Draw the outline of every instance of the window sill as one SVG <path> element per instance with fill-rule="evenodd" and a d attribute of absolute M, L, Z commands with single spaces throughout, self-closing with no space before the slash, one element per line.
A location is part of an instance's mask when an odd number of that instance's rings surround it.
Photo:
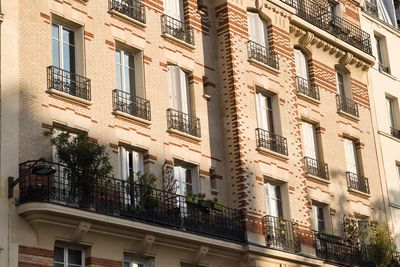
<path fill-rule="evenodd" d="M 390 73 L 386 72 L 382 70 L 379 70 L 378 68 L 379 73 L 380 73 L 394 80 L 397 80 L 397 78 Z"/>
<path fill-rule="evenodd" d="M 341 110 L 338 110 L 337 113 L 342 116 L 357 122 L 360 121 L 360 118 L 345 112 Z"/>
<path fill-rule="evenodd" d="M 280 72 L 281 71 L 270 66 L 258 61 L 251 58 L 248 59 L 248 60 L 250 63 L 262 68 L 270 71 L 276 74 L 279 74 Z"/>
<path fill-rule="evenodd" d="M 328 179 L 326 179 L 310 174 L 306 173 L 306 177 L 310 179 L 310 180 L 314 180 L 321 183 L 328 185 L 332 182 Z"/>
<path fill-rule="evenodd" d="M 388 133 L 382 131 L 378 131 L 378 134 L 382 135 L 395 141 L 400 142 L 400 139 L 397 138 Z"/>
<path fill-rule="evenodd" d="M 162 36 L 163 37 L 167 39 L 169 39 L 182 45 L 185 46 L 190 49 L 194 50 L 195 48 L 195 46 L 188 43 L 173 36 L 167 33 L 163 33 Z"/>
<path fill-rule="evenodd" d="M 168 133 L 173 134 L 184 137 L 185 138 L 191 139 L 192 141 L 201 142 L 201 138 L 185 133 L 175 129 L 169 128 L 167 131 Z"/>
<path fill-rule="evenodd" d="M 137 122 L 146 126 L 150 126 L 152 124 L 151 121 L 146 120 L 135 116 L 131 115 L 130 114 L 119 111 L 113 111 L 112 113 L 113 115 L 118 117 L 122 117 L 129 120 Z"/>
<path fill-rule="evenodd" d="M 146 24 L 139 21 L 126 15 L 125 15 L 114 10 L 109 10 L 108 12 L 111 14 L 122 18 L 137 25 L 138 26 L 143 27 L 141 28 L 146 28 L 147 26 Z"/>
<path fill-rule="evenodd" d="M 263 147 L 257 147 L 256 150 L 261 153 L 270 155 L 277 158 L 285 161 L 289 160 L 289 157 L 285 155 L 279 153 L 268 149 Z"/>
<path fill-rule="evenodd" d="M 311 103 L 318 105 L 322 102 L 321 101 L 311 97 L 300 92 L 297 92 L 297 96 L 302 99 Z"/>
<path fill-rule="evenodd" d="M 83 105 L 88 106 L 92 105 L 91 101 L 81 98 L 74 96 L 71 95 L 64 92 L 59 91 L 54 89 L 47 89 L 46 92 L 47 93 L 51 95 L 55 95 L 66 99 L 75 103 L 77 103 Z"/>
<path fill-rule="evenodd" d="M 361 191 L 355 190 L 357 189 L 348 188 L 348 192 L 352 194 L 360 196 L 366 198 L 370 198 L 371 195 L 367 193 L 365 193 Z"/>

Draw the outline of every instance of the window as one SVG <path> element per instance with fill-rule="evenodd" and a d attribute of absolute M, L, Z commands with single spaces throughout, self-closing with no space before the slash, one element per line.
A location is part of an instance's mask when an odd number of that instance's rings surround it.
<path fill-rule="evenodd" d="M 312 205 L 312 226 L 314 231 L 316 231 L 324 233 L 326 232 L 326 227 L 325 214 L 327 207 L 327 206 L 322 204 L 316 203 L 314 202 Z"/>
<path fill-rule="evenodd" d="M 139 258 L 131 256 L 126 254 L 124 257 L 123 267 L 149 267 L 153 265 L 152 262 L 153 260 L 151 259 Z"/>
<path fill-rule="evenodd" d="M 144 158 L 143 152 L 127 148 L 123 146 L 120 146 L 119 149 L 120 159 L 120 163 L 121 177 L 123 180 L 127 180 L 130 175 L 144 174 L 144 162 L 143 158 Z"/>
<path fill-rule="evenodd" d="M 302 127 L 302 133 L 304 148 L 304 156 L 312 159 L 317 160 L 319 159 L 317 143 L 315 128 L 316 127 L 312 124 L 307 122 L 302 122 L 301 129 Z"/>
<path fill-rule="evenodd" d="M 181 0 L 164 0 L 164 14 L 171 18 L 172 18 L 181 22 L 184 22 L 184 16 L 183 1 Z"/>
<path fill-rule="evenodd" d="M 218 186 L 217 177 L 215 169 L 210 169 L 210 186 L 212 191 L 218 191 Z"/>
<path fill-rule="evenodd" d="M 340 8 L 340 4 L 334 0 L 328 0 L 328 10 L 329 14 L 331 14 L 333 16 L 340 16 L 341 14 Z"/>
<path fill-rule="evenodd" d="M 271 133 L 275 132 L 274 118 L 273 105 L 273 97 L 257 92 L 256 95 L 256 105 L 257 111 L 258 127 Z"/>
<path fill-rule="evenodd" d="M 54 250 L 54 267 L 83 267 L 84 265 L 84 256 L 82 250 L 65 247 L 55 247 Z"/>
<path fill-rule="evenodd" d="M 344 141 L 344 147 L 346 163 L 346 170 L 351 173 L 358 175 L 359 173 L 359 169 L 357 156 L 355 142 L 352 140 L 345 138 Z"/>
<path fill-rule="evenodd" d="M 252 12 L 248 12 L 248 28 L 249 40 L 267 48 L 268 46 L 268 34 L 267 25 L 265 21 L 261 19 L 258 13 Z"/>
<path fill-rule="evenodd" d="M 388 115 L 389 125 L 391 128 L 395 128 L 396 129 L 397 127 L 395 114 L 394 103 L 395 102 L 392 98 L 386 97 L 386 103 Z"/>
<path fill-rule="evenodd" d="M 296 72 L 296 76 L 301 78 L 307 81 L 309 80 L 308 65 L 308 60 L 306 56 L 302 51 L 298 49 L 294 49 L 295 53 L 295 58 Z"/>
<path fill-rule="evenodd" d="M 171 94 L 172 100 L 172 105 L 174 109 L 183 113 L 191 115 L 191 97 L 188 79 L 188 74 L 184 71 L 178 66 L 172 65 L 168 65 L 168 82 Z"/>
<path fill-rule="evenodd" d="M 131 52 L 120 49 L 116 49 L 115 54 L 116 67 L 116 71 L 117 89 L 121 92 L 129 94 L 133 97 L 135 96 L 144 97 L 143 87 L 142 70 L 142 53 L 138 52 Z"/>
<path fill-rule="evenodd" d="M 174 170 L 174 177 L 177 183 L 178 188 L 177 193 L 177 194 L 181 195 L 194 194 L 198 194 L 200 191 L 200 186 L 197 167 L 187 164 L 183 162 L 178 161 L 175 163 Z"/>
<path fill-rule="evenodd" d="M 275 217 L 283 217 L 282 205 L 281 186 L 274 184 L 270 182 L 265 182 L 264 185 L 266 203 L 266 210 L 268 215 Z"/>
<path fill-rule="evenodd" d="M 378 65 L 379 71 L 385 72 L 388 73 L 390 72 L 387 54 L 386 45 L 386 39 L 382 36 L 375 36 L 376 49 L 377 51 Z"/>
<path fill-rule="evenodd" d="M 342 97 L 347 97 L 346 88 L 345 80 L 345 76 L 344 74 L 340 72 L 336 72 L 337 80 L 337 88 L 338 94 Z"/>
<path fill-rule="evenodd" d="M 75 35 L 74 31 L 68 28 L 61 25 L 56 24 L 52 24 L 52 60 L 53 66 L 72 73 L 76 73 L 75 66 L 76 68 L 75 61 L 76 63 L 75 48 L 76 45 L 75 40 Z"/>

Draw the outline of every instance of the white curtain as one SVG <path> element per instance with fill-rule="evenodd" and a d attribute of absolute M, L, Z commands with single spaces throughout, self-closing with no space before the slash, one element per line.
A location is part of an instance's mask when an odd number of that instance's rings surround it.
<path fill-rule="evenodd" d="M 256 103 L 257 113 L 258 127 L 262 129 L 270 131 L 269 127 L 267 109 L 267 97 L 260 93 L 256 93 Z"/>
<path fill-rule="evenodd" d="M 191 109 L 190 104 L 190 96 L 188 79 L 188 75 L 182 69 L 177 66 L 173 65 L 168 65 L 168 82 L 169 90 L 171 94 L 172 101 L 172 105 L 173 109 L 180 111 L 186 114 L 190 114 Z"/>
<path fill-rule="evenodd" d="M 179 21 L 183 22 L 184 17 L 183 10 L 183 1 L 181 0 L 164 0 L 164 14 L 168 15 L 168 16 L 173 18 Z"/>
<path fill-rule="evenodd" d="M 312 205 L 312 230 L 317 231 L 318 231 L 318 207 L 314 205 Z"/>
<path fill-rule="evenodd" d="M 280 187 L 269 183 L 265 183 L 264 185 L 266 198 L 266 206 L 267 214 L 271 216 L 277 217 L 281 217 L 282 216 L 281 211 L 281 204 Z"/>
<path fill-rule="evenodd" d="M 260 17 L 258 13 L 250 12 L 248 12 L 248 29 L 249 39 L 254 42 L 262 46 L 267 47 L 268 47 L 268 35 L 267 26 L 265 22 Z"/>
<path fill-rule="evenodd" d="M 318 156 L 316 144 L 316 138 L 314 125 L 311 124 L 306 122 L 302 122 L 302 126 L 301 124 L 302 130 L 304 149 L 304 156 L 314 159 L 318 160 Z"/>
<path fill-rule="evenodd" d="M 301 50 L 297 49 L 295 49 L 295 59 L 296 71 L 296 75 L 302 78 L 307 80 L 309 79 L 308 70 L 308 62 L 307 57 L 303 54 Z"/>
<path fill-rule="evenodd" d="M 350 173 L 358 174 L 358 170 L 357 161 L 356 151 L 354 141 L 348 139 L 344 139 L 344 147 L 346 162 L 347 171 L 352 172 Z"/>

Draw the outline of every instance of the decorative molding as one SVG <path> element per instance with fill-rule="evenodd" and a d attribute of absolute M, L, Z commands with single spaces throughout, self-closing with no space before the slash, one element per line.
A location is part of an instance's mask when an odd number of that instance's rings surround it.
<path fill-rule="evenodd" d="M 138 253 L 144 255 L 142 254 L 146 254 L 150 249 L 154 243 L 154 242 L 156 238 L 155 236 L 150 234 L 146 234 L 140 244 L 139 247 Z"/>
<path fill-rule="evenodd" d="M 91 223 L 87 222 L 81 221 L 75 230 L 72 234 L 71 239 L 72 241 L 77 243 L 81 242 L 86 235 L 89 230 L 91 226 Z"/>
<path fill-rule="evenodd" d="M 209 247 L 205 246 L 200 246 L 199 249 L 194 258 L 192 261 L 193 264 L 195 265 L 199 265 L 202 260 L 206 257 L 209 250 Z"/>

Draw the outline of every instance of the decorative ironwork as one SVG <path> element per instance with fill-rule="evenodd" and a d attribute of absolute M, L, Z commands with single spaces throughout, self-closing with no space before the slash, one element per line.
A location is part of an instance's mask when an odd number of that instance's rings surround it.
<path fill-rule="evenodd" d="M 306 173 L 323 179 L 328 180 L 329 180 L 329 176 L 328 165 L 315 159 L 313 159 L 309 157 L 304 157 Z"/>
<path fill-rule="evenodd" d="M 392 127 L 391 126 L 390 131 L 392 136 L 398 139 L 400 139 L 400 130 L 396 129 Z"/>
<path fill-rule="evenodd" d="M 256 130 L 256 135 L 257 147 L 262 147 L 286 156 L 288 155 L 288 151 L 287 140 L 286 138 L 275 134 L 265 130 L 258 128 Z"/>
<path fill-rule="evenodd" d="M 192 27 L 176 19 L 164 14 L 161 18 L 162 33 L 164 34 L 168 34 L 191 45 L 195 45 L 194 38 L 194 31 Z"/>
<path fill-rule="evenodd" d="M 299 232 L 297 223 L 281 218 L 271 216 L 267 215 L 263 219 L 265 230 L 266 243 L 267 247 L 279 250 L 287 251 L 292 252 L 300 252 L 301 248 L 299 236 Z"/>
<path fill-rule="evenodd" d="M 19 184 L 20 192 L 20 204 L 34 202 L 54 203 L 74 208 L 101 213 L 108 215 L 155 224 L 183 231 L 197 233 L 212 237 L 241 243 L 245 243 L 245 234 L 243 226 L 244 220 L 244 215 L 242 211 L 224 207 L 221 211 L 186 202 L 186 197 L 162 190 L 134 183 L 130 181 L 108 178 L 101 179 L 91 186 L 89 195 L 82 195 L 82 191 L 88 192 L 87 187 L 85 191 L 79 187 L 66 166 L 57 163 L 47 162 L 53 165 L 56 170 L 54 174 L 46 176 L 40 176 L 29 174 L 22 176 Z M 24 170 L 29 169 L 35 160 L 20 164 L 20 173 L 25 174 Z"/>
<path fill-rule="evenodd" d="M 340 17 L 330 13 L 327 7 L 315 1 L 311 0 L 304 1 L 300 0 L 280 0 L 283 2 L 291 6 L 296 9 L 296 14 L 301 18 L 319 28 L 331 34 L 349 44 L 364 52 L 372 55 L 372 52 L 370 36 L 367 32 L 363 31 L 360 27 Z"/>
<path fill-rule="evenodd" d="M 150 102 L 143 98 L 136 96 L 130 94 L 120 90 L 115 89 L 113 92 L 113 107 L 114 111 L 118 111 L 126 113 L 136 117 L 144 119 L 150 121 L 151 117 Z"/>
<path fill-rule="evenodd" d="M 187 134 L 192 135 L 196 137 L 201 137 L 200 122 L 198 118 L 190 116 L 189 114 L 186 114 L 180 111 L 172 109 L 168 109 L 167 112 L 168 129 L 174 129 Z"/>
<path fill-rule="evenodd" d="M 378 68 L 380 72 L 384 72 L 390 74 L 390 67 L 385 65 L 381 63 L 378 63 Z"/>
<path fill-rule="evenodd" d="M 109 9 L 112 10 L 116 11 L 142 23 L 146 23 L 146 19 L 145 8 L 144 4 L 140 1 L 138 0 L 109 0 Z"/>
<path fill-rule="evenodd" d="M 356 103 L 352 100 L 347 98 L 340 95 L 336 95 L 337 108 L 341 111 L 351 115 L 355 117 L 359 117 L 359 115 L 358 104 Z"/>
<path fill-rule="evenodd" d="M 173 166 L 172 166 L 166 162 L 165 162 L 162 167 L 163 183 L 163 187 L 166 192 L 176 193 L 179 187 L 178 182 L 174 176 L 174 171 Z"/>
<path fill-rule="evenodd" d="M 347 181 L 348 185 L 349 188 L 369 194 L 370 192 L 368 179 L 367 178 L 357 174 L 349 172 L 346 172 Z"/>
<path fill-rule="evenodd" d="M 276 69 L 279 70 L 279 61 L 277 53 L 273 51 L 267 50 L 269 49 L 252 41 L 248 41 L 248 55 L 250 59 L 253 59 L 264 64 Z"/>
<path fill-rule="evenodd" d="M 319 86 L 311 83 L 306 79 L 303 78 L 299 76 L 296 76 L 296 80 L 297 88 L 298 92 L 314 99 L 319 100 L 320 100 L 319 90 Z"/>
<path fill-rule="evenodd" d="M 71 95 L 77 97 L 88 100 L 91 100 L 91 81 L 87 78 L 61 69 L 54 66 L 48 66 L 47 69 L 47 88 L 52 89 L 66 93 Z"/>

